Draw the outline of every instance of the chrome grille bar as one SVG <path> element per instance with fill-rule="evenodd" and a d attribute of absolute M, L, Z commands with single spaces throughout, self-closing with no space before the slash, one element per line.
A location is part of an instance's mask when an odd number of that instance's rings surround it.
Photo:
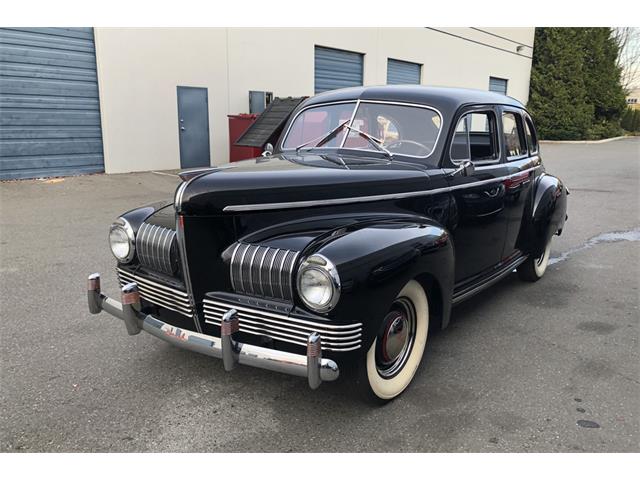
<path fill-rule="evenodd" d="M 174 274 L 177 266 L 177 254 L 175 250 L 176 232 L 171 229 L 147 223 L 143 223 L 138 230 L 136 237 L 136 249 L 140 263 L 150 269 L 170 275 Z"/>
<path fill-rule="evenodd" d="M 204 302 L 205 323 L 220 327 L 223 315 L 231 309 L 236 309 L 240 322 L 240 332 L 261 336 L 266 336 L 276 340 L 306 347 L 309 335 L 314 332 L 320 333 L 322 337 L 322 350 L 343 352 L 356 350 L 361 347 L 362 323 L 357 323 L 345 325 L 334 325 L 315 322 L 252 308 L 240 306 L 206 298 Z"/>
<path fill-rule="evenodd" d="M 293 286 L 292 275 L 300 252 L 253 244 L 237 243 L 233 251 L 230 263 L 230 278 L 233 289 L 237 292 L 251 295 L 288 300 L 293 300 Z"/>
<path fill-rule="evenodd" d="M 193 309 L 188 294 L 184 291 L 165 285 L 136 274 L 117 267 L 117 273 L 119 281 L 122 286 L 132 282 L 137 283 L 140 295 L 144 299 L 154 304 L 171 310 L 189 317 L 193 317 Z"/>

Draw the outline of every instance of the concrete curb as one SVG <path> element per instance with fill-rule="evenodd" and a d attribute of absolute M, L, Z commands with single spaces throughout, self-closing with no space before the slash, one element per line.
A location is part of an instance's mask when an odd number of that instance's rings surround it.
<path fill-rule="evenodd" d="M 599 144 L 606 143 L 622 139 L 629 138 L 637 138 L 638 136 L 631 135 L 627 136 L 621 136 L 598 140 L 569 141 L 545 140 L 540 140 L 540 144 Z"/>

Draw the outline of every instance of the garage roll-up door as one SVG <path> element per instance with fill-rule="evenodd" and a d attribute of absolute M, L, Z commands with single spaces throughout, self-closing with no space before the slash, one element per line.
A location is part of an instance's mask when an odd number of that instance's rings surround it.
<path fill-rule="evenodd" d="M 35 178 L 100 172 L 104 171 L 94 38 L 92 28 L 0 28 L 0 179 Z"/>
<path fill-rule="evenodd" d="M 406 84 L 420 84 L 421 80 L 421 66 L 420 64 L 392 59 L 388 59 L 387 66 L 387 84 L 391 85 Z"/>
<path fill-rule="evenodd" d="M 508 81 L 509 80 L 495 77 L 490 77 L 489 82 L 489 90 L 493 92 L 500 93 L 506 96 L 507 92 Z"/>
<path fill-rule="evenodd" d="M 322 47 L 315 47 L 315 93 L 319 93 L 330 90 L 355 86 L 361 86 L 363 83 L 363 55 L 358 53 L 341 50 Z"/>

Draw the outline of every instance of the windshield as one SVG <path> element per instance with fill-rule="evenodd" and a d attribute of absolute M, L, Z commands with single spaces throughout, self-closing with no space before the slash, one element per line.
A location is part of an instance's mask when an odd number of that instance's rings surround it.
<path fill-rule="evenodd" d="M 296 149 L 311 149 L 315 147 L 325 149 L 334 149 L 338 148 L 373 151 L 387 151 L 394 155 L 400 155 L 425 158 L 432 153 L 439 135 L 441 124 L 440 115 L 432 108 L 404 105 L 361 101 L 317 106 L 306 109 L 296 117 L 288 131 L 282 145 L 283 150 Z M 377 148 L 376 143 L 382 148 Z"/>

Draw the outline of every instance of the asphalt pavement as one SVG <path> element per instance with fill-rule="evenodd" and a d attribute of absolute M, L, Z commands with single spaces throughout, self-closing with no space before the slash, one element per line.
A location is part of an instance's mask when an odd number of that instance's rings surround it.
<path fill-rule="evenodd" d="M 241 366 L 228 375 L 220 361 L 173 347 L 147 335 L 127 336 L 123 323 L 104 313 L 96 316 L 88 314 L 85 291 L 87 274 L 98 271 L 103 274 L 103 291 L 117 293 L 113 259 L 107 244 L 107 226 L 124 210 L 172 195 L 178 182 L 175 177 L 150 173 L 90 176 L 0 183 L 0 450 L 9 452 L 198 451 L 270 451 L 571 452 L 640 451 L 639 275 L 640 271 L 640 138 L 598 144 L 543 144 L 542 153 L 547 170 L 563 179 L 570 190 L 569 217 L 563 236 L 554 238 L 552 264 L 542 280 L 534 284 L 521 283 L 514 274 L 454 310 L 450 328 L 430 336 L 423 362 L 411 386 L 401 397 L 380 409 L 360 403 L 344 384 L 323 384 L 317 392 L 308 390 L 306 380 Z"/>

